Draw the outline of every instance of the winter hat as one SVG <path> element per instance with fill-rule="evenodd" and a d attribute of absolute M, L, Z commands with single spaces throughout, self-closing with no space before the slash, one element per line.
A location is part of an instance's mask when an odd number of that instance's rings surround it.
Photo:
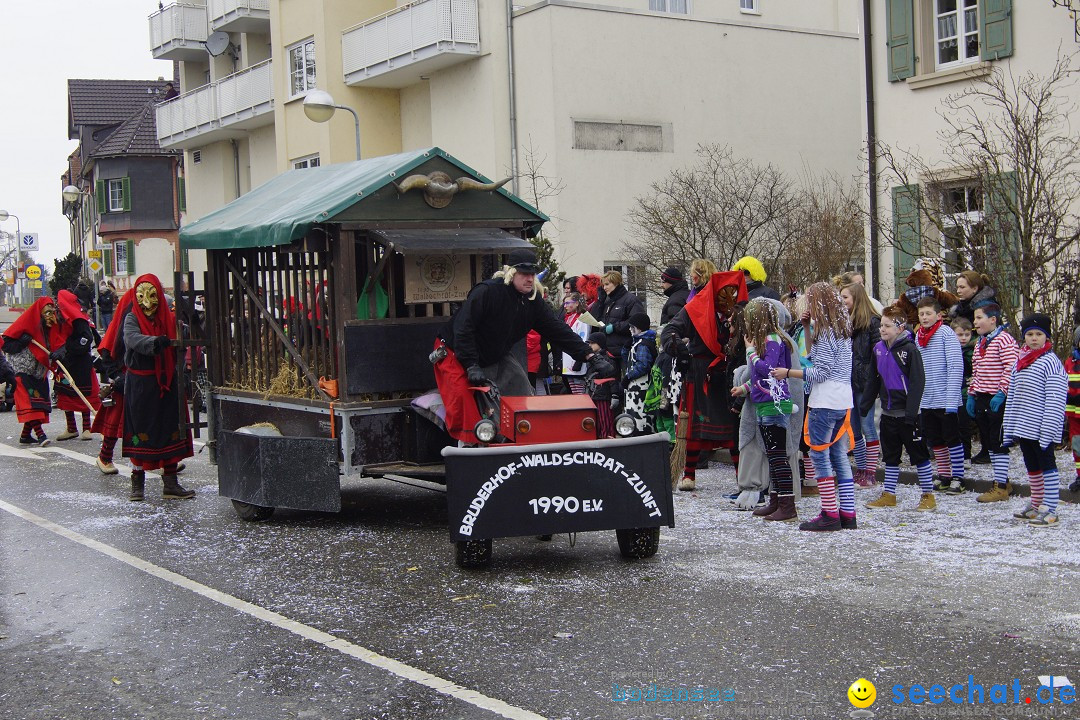
<path fill-rule="evenodd" d="M 661 280 L 673 284 L 684 281 L 683 271 L 676 267 L 672 266 L 665 269 L 661 274 Z"/>
<path fill-rule="evenodd" d="M 628 320 L 629 324 L 631 327 L 643 332 L 649 329 L 651 325 L 651 321 L 648 315 L 642 311 L 631 315 Z"/>
<path fill-rule="evenodd" d="M 538 265 L 535 251 L 530 248 L 517 248 L 510 252 L 505 264 L 523 273 L 535 274 L 540 271 L 540 266 Z"/>
<path fill-rule="evenodd" d="M 602 332 L 593 332 L 588 337 L 588 343 L 595 344 L 605 350 L 607 349 L 607 336 Z"/>
<path fill-rule="evenodd" d="M 1036 329 L 1040 330 L 1049 337 L 1051 334 L 1051 327 L 1052 323 L 1051 319 L 1048 315 L 1040 313 L 1032 313 L 1023 318 L 1021 325 L 1021 334 L 1023 335 L 1032 329 Z"/>
<path fill-rule="evenodd" d="M 742 271 L 748 274 L 753 281 L 762 282 L 766 280 L 767 276 L 766 272 L 761 262 L 756 257 L 750 256 L 743 256 L 730 268 L 734 271 Z"/>

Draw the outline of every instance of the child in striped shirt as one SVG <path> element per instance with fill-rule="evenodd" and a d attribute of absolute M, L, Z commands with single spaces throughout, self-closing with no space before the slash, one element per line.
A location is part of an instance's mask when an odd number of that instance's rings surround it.
<path fill-rule="evenodd" d="M 1033 312 L 1021 321 L 1024 343 L 1010 377 L 1010 390 L 1003 420 L 1004 446 L 1019 445 L 1028 473 L 1031 490 L 1031 499 L 1022 511 L 1013 514 L 1016 519 L 1027 520 L 1033 527 L 1054 527 L 1058 525 L 1059 478 L 1054 449 L 1060 441 L 1064 427 L 1064 414 L 1068 385 L 1064 368 L 1054 352 L 1050 341 L 1051 317 Z"/>
<path fill-rule="evenodd" d="M 1065 365 L 1068 382 L 1068 398 L 1066 408 L 1068 431 L 1076 472 L 1076 477 L 1069 489 L 1073 492 L 1080 492 L 1080 324 L 1074 330 L 1072 337 L 1072 346 Z"/>
<path fill-rule="evenodd" d="M 1014 339 L 1000 325 L 1001 309 L 997 304 L 987 303 L 974 310 L 974 325 L 979 337 L 973 356 L 973 374 L 966 400 L 966 412 L 973 417 L 978 428 L 982 446 L 989 454 L 993 472 L 994 486 L 977 497 L 977 502 L 986 503 L 1007 500 L 1011 489 L 1008 479 L 1009 451 L 1001 446 L 1001 431 L 1012 368 L 1016 362 L 1019 349 Z"/>
<path fill-rule="evenodd" d="M 950 491 L 957 494 L 963 492 L 964 458 L 957 412 L 960 404 L 963 373 L 963 355 L 961 346 L 953 330 L 942 320 L 940 302 L 933 296 L 921 299 L 917 304 L 919 324 L 916 334 L 916 344 L 922 356 L 926 382 L 920 407 L 923 435 L 934 457 L 939 477 L 943 483 L 947 480 Z"/>
<path fill-rule="evenodd" d="M 815 531 L 835 531 L 843 529 L 857 529 L 854 498 L 854 482 L 847 454 L 852 442 L 852 399 L 851 384 L 852 358 L 852 328 L 848 312 L 837 289 L 829 283 L 821 282 L 811 285 L 807 292 L 808 310 L 801 318 L 807 339 L 812 366 L 804 370 L 778 367 L 771 371 L 772 378 L 802 378 L 811 385 L 804 434 L 808 439 L 815 468 L 821 501 L 821 514 L 814 519 L 800 524 L 800 530 Z"/>

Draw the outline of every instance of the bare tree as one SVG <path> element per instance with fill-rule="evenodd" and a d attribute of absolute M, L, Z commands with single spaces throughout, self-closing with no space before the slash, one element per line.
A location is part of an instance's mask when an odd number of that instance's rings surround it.
<path fill-rule="evenodd" d="M 711 260 L 725 270 L 746 254 L 761 259 L 775 288 L 793 284 L 803 287 L 809 281 L 825 278 L 847 266 L 853 258 L 863 257 L 863 238 L 857 187 L 848 187 L 837 177 L 815 178 L 808 173 L 800 186 L 773 165 L 759 165 L 748 159 L 736 156 L 730 147 L 712 144 L 698 146 L 696 165 L 674 170 L 650 186 L 651 193 L 638 198 L 628 217 L 630 237 L 623 245 L 624 256 L 658 272 L 671 264 L 686 266 L 697 257 Z"/>
<path fill-rule="evenodd" d="M 1072 203 L 1080 194 L 1080 138 L 1070 124 L 1077 104 L 1069 99 L 1075 84 L 1073 64 L 1077 57 L 1060 55 L 1048 75 L 1028 72 L 1018 76 L 1000 66 L 943 100 L 939 113 L 945 125 L 939 133 L 944 158 L 938 163 L 927 162 L 918 153 L 881 144 L 880 157 L 885 179 L 900 186 L 909 210 L 892 228 L 882 227 L 892 244 L 910 255 L 928 251 L 942 256 L 957 270 L 969 267 L 988 274 L 998 291 L 998 297 L 1010 315 L 1038 310 L 1050 314 L 1057 322 L 1057 338 L 1065 337 L 1069 313 L 1076 296 L 1076 270 L 1080 257 L 1080 225 Z"/>
<path fill-rule="evenodd" d="M 543 174 L 543 166 L 547 159 L 547 155 L 542 153 L 534 146 L 530 135 L 527 148 L 524 149 L 524 172 L 520 174 L 522 195 L 537 209 L 544 212 L 549 199 L 558 196 L 565 188 L 565 184 L 560 178 Z M 542 228 L 532 241 L 537 250 L 538 261 L 541 266 L 548 269 L 544 282 L 550 292 L 558 288 L 565 278 L 565 273 L 560 270 L 554 255 L 554 245 Z M 556 218 L 547 212 L 553 225 Z"/>

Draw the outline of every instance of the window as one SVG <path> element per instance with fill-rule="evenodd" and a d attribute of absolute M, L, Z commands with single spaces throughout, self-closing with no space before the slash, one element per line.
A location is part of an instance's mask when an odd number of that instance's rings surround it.
<path fill-rule="evenodd" d="M 646 303 L 646 293 L 647 289 L 646 280 L 646 270 L 645 266 L 636 264 L 632 265 L 625 264 L 619 261 L 606 261 L 603 265 L 603 272 L 605 273 L 613 270 L 621 273 L 623 277 L 623 284 L 629 292 L 635 295 L 644 303 Z"/>
<path fill-rule="evenodd" d="M 973 267 L 982 267 L 984 260 L 984 247 L 986 238 L 983 193 L 977 185 L 960 185 L 943 189 L 941 194 L 942 222 L 944 229 L 942 239 L 942 248 L 945 264 L 946 279 L 951 281 L 963 270 Z"/>
<path fill-rule="evenodd" d="M 125 240 L 121 240 L 113 243 L 113 269 L 115 275 L 129 275 L 129 257 L 128 253 L 129 247 L 129 243 Z"/>
<path fill-rule="evenodd" d="M 740 0 L 740 11 L 746 13 L 752 13 L 756 14 L 759 13 L 758 0 Z"/>
<path fill-rule="evenodd" d="M 935 53 L 937 68 L 941 69 L 954 64 L 973 62 L 980 60 L 978 0 L 935 0 Z"/>
<path fill-rule="evenodd" d="M 320 166 L 320 157 L 317 154 L 292 160 L 292 167 L 295 169 L 302 169 L 318 167 Z"/>
<path fill-rule="evenodd" d="M 98 215 L 103 215 L 107 213 L 124 212 L 131 210 L 131 190 L 129 177 L 111 179 L 97 180 L 95 184 L 95 191 Z"/>
<path fill-rule="evenodd" d="M 314 40 L 307 40 L 291 47 L 288 51 L 290 74 L 290 97 L 296 97 L 304 94 L 307 90 L 315 88 L 316 73 L 315 64 L 315 45 Z"/>
<path fill-rule="evenodd" d="M 649 9 L 658 12 L 666 12 L 678 14 L 689 14 L 690 6 L 690 0 L 649 0 Z"/>

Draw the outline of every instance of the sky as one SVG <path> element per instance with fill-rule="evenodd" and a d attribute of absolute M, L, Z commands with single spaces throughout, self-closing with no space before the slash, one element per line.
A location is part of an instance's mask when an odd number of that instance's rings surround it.
<path fill-rule="evenodd" d="M 70 224 L 62 212 L 61 174 L 66 171 L 68 156 L 78 144 L 67 136 L 67 79 L 72 78 L 97 79 L 153 79 L 172 76 L 172 63 L 153 59 L 150 49 L 148 16 L 159 9 L 157 0 L 94 0 L 87 2 L 52 0 L 0 0 L 0 66 L 5 82 L 4 105 L 0 114 L 0 208 L 19 218 L 18 230 L 39 233 L 41 251 L 31 254 L 51 272 L 54 260 L 70 252 Z M 1 230 L 15 234 L 16 224 L 14 217 L 0 223 Z"/>

